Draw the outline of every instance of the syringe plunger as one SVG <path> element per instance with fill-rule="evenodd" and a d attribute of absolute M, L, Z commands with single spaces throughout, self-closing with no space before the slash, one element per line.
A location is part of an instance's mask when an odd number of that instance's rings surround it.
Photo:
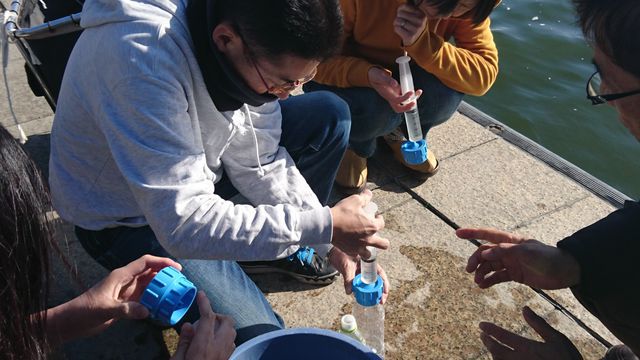
<path fill-rule="evenodd" d="M 410 63 L 411 58 L 405 55 L 397 58 L 395 62 L 399 65 L 400 77 L 400 83 L 402 94 L 405 94 L 410 91 L 414 91 L 414 86 L 411 72 L 409 63 Z M 408 100 L 412 101 L 416 98 L 413 96 Z"/>
<path fill-rule="evenodd" d="M 367 246 L 367 251 L 368 249 L 371 255 L 366 259 L 361 257 L 361 266 L 362 282 L 368 284 L 375 283 L 377 276 L 377 248 L 371 246 Z M 379 207 L 373 202 L 369 202 L 364 208 L 364 210 L 369 216 L 374 217 Z"/>

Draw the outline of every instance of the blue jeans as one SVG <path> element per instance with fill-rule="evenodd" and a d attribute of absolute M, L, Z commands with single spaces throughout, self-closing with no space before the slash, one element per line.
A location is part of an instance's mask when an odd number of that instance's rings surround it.
<path fill-rule="evenodd" d="M 404 116 L 395 112 L 387 102 L 373 88 L 363 87 L 342 88 L 325 85 L 314 82 L 309 82 L 303 86 L 305 93 L 310 93 L 321 90 L 330 91 L 336 94 L 346 101 L 350 108 L 352 121 L 349 146 L 355 153 L 364 158 L 369 158 L 374 154 L 376 147 L 376 139 L 389 133 L 404 123 Z M 412 62 L 411 69 L 415 88 L 424 90 L 418 101 L 418 107 L 424 137 L 431 128 L 448 120 L 458 107 L 463 98 L 464 94 L 450 88 L 445 85 L 437 78 Z M 397 70 L 393 75 L 397 79 Z"/>
<path fill-rule="evenodd" d="M 323 204 L 327 202 L 337 170 L 347 145 L 350 126 L 349 110 L 345 102 L 330 92 L 319 92 L 290 98 L 281 102 L 283 120 L 281 144 L 289 151 L 302 174 Z M 253 282 L 234 261 L 177 259 L 182 265 L 184 275 L 209 297 L 214 311 L 231 316 L 235 321 L 237 334 L 236 346 L 258 335 L 285 327 L 282 319 L 274 313 L 269 303 Z M 121 267 L 145 254 L 167 257 L 172 257 L 159 243 L 152 229 L 148 226 L 135 228 L 121 227 L 92 231 L 76 227 L 75 233 L 84 248 L 96 261 L 109 270 Z M 237 193 L 228 180 L 216 184 L 216 193 L 227 199 Z M 197 306 L 193 305 L 181 321 L 193 322 L 199 318 Z"/>

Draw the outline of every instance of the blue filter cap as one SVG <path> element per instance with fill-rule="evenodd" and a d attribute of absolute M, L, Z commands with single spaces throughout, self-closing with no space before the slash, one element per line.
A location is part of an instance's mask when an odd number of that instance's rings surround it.
<path fill-rule="evenodd" d="M 151 318 L 158 321 L 164 325 L 174 325 L 180 321 L 187 311 L 195 299 L 197 290 L 193 283 L 186 278 L 181 272 L 172 267 L 166 267 L 159 271 L 149 284 L 142 295 L 140 302 L 149 310 Z"/>
<path fill-rule="evenodd" d="M 381 300 L 383 292 L 383 283 L 382 278 L 378 275 L 375 282 L 370 284 L 365 283 L 362 281 L 361 274 L 358 274 L 354 279 L 352 283 L 352 290 L 357 303 L 363 306 L 374 306 L 379 304 Z"/>
<path fill-rule="evenodd" d="M 414 165 L 418 165 L 424 163 L 427 159 L 427 146 L 426 141 L 423 139 L 415 142 L 413 141 L 404 141 L 401 146 L 401 150 L 403 155 L 404 160 L 409 164 Z"/>

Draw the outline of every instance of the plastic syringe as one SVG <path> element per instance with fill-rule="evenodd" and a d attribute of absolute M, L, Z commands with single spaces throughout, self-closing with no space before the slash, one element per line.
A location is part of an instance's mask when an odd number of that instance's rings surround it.
<path fill-rule="evenodd" d="M 405 55 L 397 58 L 395 62 L 399 65 L 401 90 L 404 95 L 410 91 L 414 93 L 408 101 L 414 102 L 413 107 L 404 113 L 408 134 L 408 141 L 403 142 L 401 146 L 401 151 L 405 162 L 412 165 L 416 165 L 424 163 L 427 159 L 427 146 L 426 141 L 423 137 L 414 88 L 413 80 L 409 64 L 411 59 L 405 52 Z"/>
<path fill-rule="evenodd" d="M 420 121 L 417 105 L 414 102 L 414 106 L 409 110 L 404 113 L 407 127 L 409 141 L 417 142 L 423 139 L 423 136 Z M 411 59 L 408 55 L 397 57 L 396 62 L 399 66 L 400 78 L 400 83 L 402 94 L 405 94 L 410 91 L 414 93 L 414 86 L 409 63 Z M 415 92 L 407 101 L 412 102 L 416 101 Z"/>
<path fill-rule="evenodd" d="M 371 253 L 370 257 L 366 259 L 361 256 L 361 278 L 363 283 L 370 284 L 375 283 L 377 278 L 377 248 L 371 246 L 367 246 L 367 250 Z M 373 202 L 369 202 L 364 208 L 364 210 L 367 214 L 373 218 L 378 210 L 378 206 Z"/>

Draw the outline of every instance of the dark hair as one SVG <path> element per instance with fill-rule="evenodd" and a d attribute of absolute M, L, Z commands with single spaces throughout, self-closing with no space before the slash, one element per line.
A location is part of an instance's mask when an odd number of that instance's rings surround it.
<path fill-rule="evenodd" d="M 639 78 L 640 78 L 640 2 L 636 0 L 574 0 L 579 22 L 585 35 L 590 42 L 594 43 L 621 68 Z"/>
<path fill-rule="evenodd" d="M 487 19 L 497 4 L 497 0 L 479 0 L 478 4 L 471 10 L 473 23 L 477 25 L 481 23 Z M 436 8 L 439 14 L 448 14 L 454 11 L 455 8 L 457 7 L 460 0 L 423 0 L 428 4 Z"/>
<path fill-rule="evenodd" d="M 284 55 L 291 55 L 307 59 L 321 61 L 336 54 L 339 50 L 343 27 L 339 4 L 337 0 L 221 0 L 222 20 L 230 21 L 236 28 L 256 56 L 276 59 Z"/>
<path fill-rule="evenodd" d="M 0 126 L 0 203 L 2 207 L 0 214 L 0 298 L 0 356 L 4 359 L 45 359 L 49 351 L 46 336 L 46 320 L 41 313 L 47 306 L 49 269 L 48 250 L 52 240 L 53 229 L 46 218 L 46 212 L 50 207 L 48 191 L 36 166 L 17 142 L 4 127 Z"/>

